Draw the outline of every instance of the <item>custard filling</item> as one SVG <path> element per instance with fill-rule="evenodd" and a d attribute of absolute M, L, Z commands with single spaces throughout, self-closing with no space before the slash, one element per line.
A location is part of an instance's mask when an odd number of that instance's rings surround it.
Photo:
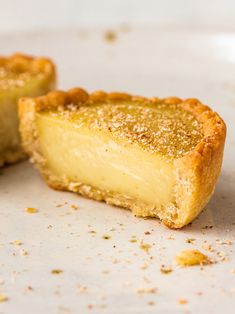
<path fill-rule="evenodd" d="M 41 153 L 45 160 L 45 165 L 56 177 L 69 182 L 79 182 L 103 190 L 124 195 L 132 199 L 139 200 L 154 207 L 169 206 L 174 202 L 174 189 L 176 182 L 176 176 L 174 168 L 174 157 L 180 157 L 192 149 L 197 144 L 201 137 L 200 126 L 191 113 L 186 113 L 179 109 L 161 105 L 157 107 L 152 105 L 138 106 L 131 104 L 113 105 L 101 104 L 93 106 L 83 106 L 74 110 L 73 106 L 65 110 L 40 112 L 36 114 L 36 121 Z"/>

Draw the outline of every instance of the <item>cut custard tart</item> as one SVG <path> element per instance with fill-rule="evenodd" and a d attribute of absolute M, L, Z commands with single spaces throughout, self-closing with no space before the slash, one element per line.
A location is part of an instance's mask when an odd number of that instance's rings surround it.
<path fill-rule="evenodd" d="M 219 115 L 195 99 L 188 99 L 184 100 L 174 97 L 164 99 L 154 98 L 149 99 L 122 93 L 107 93 L 100 91 L 89 94 L 84 90 L 79 88 L 74 88 L 67 92 L 59 91 L 54 91 L 45 96 L 34 98 L 22 98 L 19 102 L 20 131 L 24 148 L 45 179 L 50 187 L 60 190 L 72 191 L 87 197 L 132 210 L 136 216 L 147 217 L 158 217 L 168 226 L 172 228 L 180 228 L 191 222 L 203 209 L 212 195 L 221 169 L 226 131 L 226 127 Z"/>
<path fill-rule="evenodd" d="M 17 106 L 18 99 L 23 96 L 38 96 L 46 93 L 55 88 L 55 69 L 54 65 L 50 60 L 43 58 L 35 58 L 20 54 L 15 54 L 9 57 L 0 57 L 0 166 L 6 164 L 15 162 L 25 157 L 20 144 L 19 123 L 18 119 Z"/>

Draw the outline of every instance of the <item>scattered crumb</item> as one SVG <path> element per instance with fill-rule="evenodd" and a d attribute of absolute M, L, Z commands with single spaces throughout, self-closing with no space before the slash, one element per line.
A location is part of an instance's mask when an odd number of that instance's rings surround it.
<path fill-rule="evenodd" d="M 23 243 L 19 240 L 15 240 L 9 243 L 16 246 L 21 246 Z"/>
<path fill-rule="evenodd" d="M 216 243 L 223 245 L 232 245 L 232 241 L 230 240 L 224 239 L 226 240 L 218 240 L 217 238 Z"/>
<path fill-rule="evenodd" d="M 82 294 L 82 293 L 86 293 L 88 290 L 87 286 L 81 285 L 80 284 L 76 287 L 78 288 L 78 292 Z"/>
<path fill-rule="evenodd" d="M 165 265 L 161 265 L 160 271 L 162 272 L 160 273 L 167 274 L 168 274 L 172 272 L 173 271 L 171 267 Z"/>
<path fill-rule="evenodd" d="M 53 274 L 57 274 L 55 275 L 63 273 L 63 270 L 59 269 L 54 269 L 50 272 Z"/>
<path fill-rule="evenodd" d="M 91 230 L 88 232 L 94 235 L 96 234 L 96 231 L 95 230 Z"/>
<path fill-rule="evenodd" d="M 110 239 L 112 237 L 109 235 L 105 234 L 105 236 L 104 234 L 102 238 L 106 240 Z"/>
<path fill-rule="evenodd" d="M 144 243 L 142 242 L 139 247 L 141 247 L 139 248 L 147 252 L 148 254 L 150 247 L 151 249 L 151 245 L 146 243 Z"/>
<path fill-rule="evenodd" d="M 148 268 L 149 266 L 148 262 L 144 261 L 146 262 L 142 263 L 144 264 L 140 266 L 140 269 L 144 270 Z"/>
<path fill-rule="evenodd" d="M 213 247 L 209 244 L 206 243 L 202 245 L 202 248 L 207 251 L 212 252 L 214 252 L 215 251 Z"/>
<path fill-rule="evenodd" d="M 152 234 L 148 231 L 147 231 L 143 234 L 148 235 Z"/>
<path fill-rule="evenodd" d="M 203 226 L 202 229 L 211 229 L 215 226 L 211 225 L 205 225 L 207 226 Z"/>
<path fill-rule="evenodd" d="M 157 293 L 157 288 L 155 287 L 151 287 L 153 288 L 139 288 L 137 291 L 138 294 L 153 294 Z"/>
<path fill-rule="evenodd" d="M 25 210 L 27 213 L 33 214 L 38 212 L 38 209 L 31 207 L 26 207 Z"/>
<path fill-rule="evenodd" d="M 233 270 L 232 268 L 230 272 L 233 274 L 235 274 L 235 267 Z"/>
<path fill-rule="evenodd" d="M 170 234 L 167 239 L 170 240 L 175 240 L 175 238 L 173 234 Z"/>
<path fill-rule="evenodd" d="M 183 305 L 188 303 L 189 302 L 185 299 L 179 299 L 178 302 L 179 304 Z"/>
<path fill-rule="evenodd" d="M 0 303 L 5 302 L 9 300 L 7 296 L 4 294 L 0 294 Z"/>
<path fill-rule="evenodd" d="M 104 34 L 104 39 L 108 42 L 113 42 L 117 39 L 117 35 L 116 32 L 115 32 L 111 30 L 107 30 Z"/>
<path fill-rule="evenodd" d="M 187 240 L 186 238 L 186 243 L 193 244 L 194 244 L 196 239 L 192 238 L 188 238 Z"/>
<path fill-rule="evenodd" d="M 23 249 L 21 250 L 20 251 L 20 255 L 24 256 L 29 255 L 28 251 L 27 251 Z"/>
<path fill-rule="evenodd" d="M 79 208 L 76 204 L 72 204 L 71 206 L 70 204 L 70 208 L 75 209 L 73 210 L 78 210 Z"/>
<path fill-rule="evenodd" d="M 136 243 L 138 241 L 136 240 L 138 239 L 132 238 L 128 241 L 132 243 Z"/>
<path fill-rule="evenodd" d="M 224 252 L 220 251 L 222 252 L 217 252 L 216 254 L 220 259 L 220 261 L 228 261 L 229 259 Z"/>
<path fill-rule="evenodd" d="M 150 306 L 154 306 L 155 304 L 155 302 L 153 301 L 149 301 L 147 304 Z"/>
<path fill-rule="evenodd" d="M 182 266 L 186 266 L 203 265 L 210 264 L 211 262 L 209 258 L 198 250 L 184 250 L 178 256 L 177 255 L 175 259 L 178 265 Z"/>
<path fill-rule="evenodd" d="M 51 224 L 46 227 L 49 229 L 53 228 L 53 227 Z"/>

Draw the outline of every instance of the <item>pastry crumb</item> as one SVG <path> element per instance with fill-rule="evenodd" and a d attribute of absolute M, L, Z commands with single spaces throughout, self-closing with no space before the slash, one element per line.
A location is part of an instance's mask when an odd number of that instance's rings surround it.
<path fill-rule="evenodd" d="M 23 249 L 21 250 L 20 251 L 20 255 L 25 256 L 29 255 L 28 251 L 27 251 Z"/>
<path fill-rule="evenodd" d="M 216 240 L 217 244 L 224 245 L 231 245 L 234 243 L 230 240 L 226 240 L 228 239 L 222 240 L 217 240 L 219 239 Z"/>
<path fill-rule="evenodd" d="M 142 263 L 144 264 L 140 266 L 140 269 L 144 270 L 148 268 L 149 266 L 148 262 L 144 261 L 146 262 Z"/>
<path fill-rule="evenodd" d="M 19 240 L 15 240 L 9 243 L 16 246 L 21 246 L 23 243 Z"/>
<path fill-rule="evenodd" d="M 171 267 L 165 265 L 161 265 L 161 266 L 160 270 L 162 274 L 168 274 L 172 272 L 173 271 Z"/>
<path fill-rule="evenodd" d="M 202 248 L 207 251 L 212 252 L 214 252 L 215 251 L 213 247 L 212 246 L 212 245 L 206 243 L 202 245 Z"/>
<path fill-rule="evenodd" d="M 202 265 L 206 265 L 211 263 L 211 260 L 206 255 L 202 253 L 198 250 L 185 250 L 175 257 L 176 263 L 180 266 L 187 266 Z"/>
<path fill-rule="evenodd" d="M 178 302 L 179 304 L 183 305 L 188 303 L 189 302 L 185 299 L 179 299 Z"/>
<path fill-rule="evenodd" d="M 187 238 L 186 241 L 186 243 L 193 244 L 194 244 L 196 239 L 192 238 Z"/>
<path fill-rule="evenodd" d="M 89 234 L 95 235 L 96 233 L 96 231 L 95 230 L 91 230 L 87 232 L 91 233 Z"/>
<path fill-rule="evenodd" d="M 138 239 L 132 238 L 128 241 L 132 243 L 136 243 L 138 241 L 136 240 Z"/>
<path fill-rule="evenodd" d="M 155 304 L 155 302 L 153 301 L 149 301 L 147 304 L 150 306 L 154 306 Z"/>
<path fill-rule="evenodd" d="M 33 214 L 38 212 L 38 209 L 31 207 L 26 207 L 25 210 L 27 213 Z"/>
<path fill-rule="evenodd" d="M 81 285 L 79 284 L 77 287 L 79 293 L 82 294 L 88 292 L 88 290 L 87 286 Z"/>
<path fill-rule="evenodd" d="M 117 35 L 116 32 L 115 32 L 112 30 L 107 30 L 104 34 L 104 39 L 108 42 L 113 42 L 117 39 Z"/>
<path fill-rule="evenodd" d="M 59 269 L 54 269 L 50 272 L 53 274 L 57 274 L 55 275 L 63 273 L 63 270 Z"/>
<path fill-rule="evenodd" d="M 144 243 L 142 242 L 139 247 L 141 247 L 139 248 L 147 252 L 148 254 L 150 247 L 151 249 L 151 245 L 146 243 Z"/>
<path fill-rule="evenodd" d="M 10 299 L 4 294 L 0 294 L 0 303 L 8 301 Z"/>
<path fill-rule="evenodd" d="M 153 288 L 141 288 L 137 289 L 137 293 L 140 294 L 153 294 L 157 293 L 157 288 L 155 287 L 151 287 Z"/>
<path fill-rule="evenodd" d="M 75 210 L 78 210 L 80 208 L 75 204 L 71 204 L 70 207 L 71 208 Z"/>
<path fill-rule="evenodd" d="M 102 238 L 106 240 L 110 239 L 112 237 L 110 235 L 106 234 L 105 235 L 104 234 Z"/>

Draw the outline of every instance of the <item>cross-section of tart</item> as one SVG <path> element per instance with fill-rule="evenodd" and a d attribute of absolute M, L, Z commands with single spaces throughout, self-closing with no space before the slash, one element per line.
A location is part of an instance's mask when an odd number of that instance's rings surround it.
<path fill-rule="evenodd" d="M 0 167 L 6 163 L 16 162 L 24 157 L 24 155 L 20 146 L 20 137 L 18 129 L 18 123 L 17 102 L 20 96 L 38 96 L 48 92 L 55 87 L 55 69 L 53 64 L 50 60 L 41 58 L 34 58 L 20 54 L 16 54 L 9 57 L 0 57 Z"/>
<path fill-rule="evenodd" d="M 19 103 L 20 129 L 25 150 L 31 157 L 31 161 L 36 165 L 49 185 L 56 189 L 72 191 L 93 199 L 130 209 L 136 215 L 144 217 L 159 217 L 168 227 L 179 228 L 189 223 L 197 216 L 207 203 L 213 192 L 221 167 L 226 130 L 225 124 L 219 116 L 208 107 L 202 104 L 196 99 L 181 100 L 177 98 L 157 99 L 149 99 L 118 93 L 95 92 L 89 95 L 86 91 L 77 88 L 66 92 L 58 91 L 52 92 L 45 96 L 34 99 L 26 98 L 21 99 Z"/>

